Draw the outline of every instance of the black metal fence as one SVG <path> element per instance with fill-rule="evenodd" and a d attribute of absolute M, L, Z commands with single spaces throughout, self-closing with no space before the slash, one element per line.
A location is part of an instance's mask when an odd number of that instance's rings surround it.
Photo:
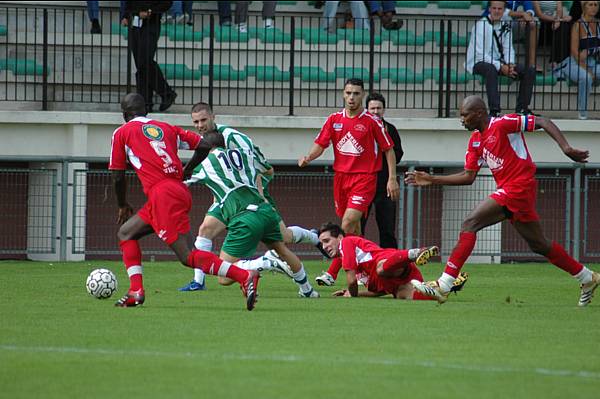
<path fill-rule="evenodd" d="M 277 108 L 292 115 L 313 108 L 336 108 L 342 105 L 340 91 L 343 81 L 350 77 L 363 78 L 367 89 L 381 92 L 386 96 L 388 109 L 415 110 L 415 115 L 448 117 L 466 94 L 486 94 L 481 79 L 467 72 L 464 67 L 470 37 L 476 18 L 460 17 L 453 18 L 412 15 L 405 18 L 403 29 L 389 32 L 373 22 L 370 29 L 337 29 L 334 34 L 320 28 L 322 17 L 278 16 L 273 28 L 265 28 L 261 17 L 249 16 L 247 32 L 240 32 L 235 26 L 220 26 L 217 14 L 197 14 L 190 24 L 163 23 L 155 57 L 168 83 L 178 94 L 175 104 L 188 106 L 200 100 L 219 106 Z M 54 109 L 77 103 L 98 104 L 97 110 L 110 110 L 117 106 L 122 95 L 136 89 L 136 67 L 129 42 L 133 27 L 120 25 L 119 9 L 101 8 L 102 34 L 91 34 L 86 10 L 82 8 L 20 5 L 14 7 L 0 6 L 0 101 L 39 103 L 41 109 Z M 577 111 L 577 86 L 552 75 L 551 46 L 537 46 L 536 64 L 540 70 L 536 75 L 531 108 L 538 111 L 559 110 Z M 500 79 L 501 107 L 507 111 L 514 109 L 519 84 L 510 79 Z M 520 60 L 526 64 L 529 35 L 515 32 L 515 47 Z M 595 87 L 589 97 L 589 110 L 598 110 Z M 155 93 L 154 103 L 161 103 L 160 97 Z"/>

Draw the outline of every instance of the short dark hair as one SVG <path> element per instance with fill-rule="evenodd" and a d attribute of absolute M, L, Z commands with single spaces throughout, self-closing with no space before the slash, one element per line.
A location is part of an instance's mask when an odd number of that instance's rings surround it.
<path fill-rule="evenodd" d="M 506 0 L 492 0 L 495 1 L 499 1 L 503 3 L 504 3 L 504 8 L 506 8 L 506 2 L 507 4 Z M 488 1 L 488 9 L 490 6 L 492 1 Z"/>
<path fill-rule="evenodd" d="M 210 114 L 212 115 L 213 113 L 213 111 L 211 107 L 208 103 L 204 102 L 198 102 L 192 106 L 191 113 L 196 113 L 202 111 L 206 111 Z"/>
<path fill-rule="evenodd" d="M 366 101 L 367 108 L 370 101 L 378 101 L 382 102 L 384 109 L 386 106 L 385 99 L 383 95 L 377 92 L 372 92 L 367 96 Z"/>
<path fill-rule="evenodd" d="M 203 135 L 202 139 L 208 147 L 213 148 L 218 147 L 225 148 L 225 143 L 223 135 L 217 131 L 213 130 L 208 132 Z"/>
<path fill-rule="evenodd" d="M 364 83 L 362 79 L 356 78 L 348 78 L 345 82 L 344 87 L 348 85 L 352 85 L 359 86 L 364 90 Z"/>
<path fill-rule="evenodd" d="M 324 232 L 329 232 L 332 236 L 337 237 L 341 235 L 344 236 L 346 235 L 340 225 L 331 222 L 327 222 L 322 225 L 319 230 L 319 236 Z"/>
<path fill-rule="evenodd" d="M 144 97 L 138 93 L 128 93 L 122 98 L 121 103 L 121 109 L 125 120 L 128 121 L 132 119 L 137 116 L 146 116 L 147 114 L 146 105 Z"/>

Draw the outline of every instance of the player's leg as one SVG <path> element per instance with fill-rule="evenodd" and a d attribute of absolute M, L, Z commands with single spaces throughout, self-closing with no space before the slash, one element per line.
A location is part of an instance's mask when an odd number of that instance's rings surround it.
<path fill-rule="evenodd" d="M 271 249 L 275 250 L 281 259 L 282 260 L 287 263 L 292 273 L 292 278 L 299 288 L 299 293 L 301 297 L 314 298 L 319 296 L 318 292 L 314 290 L 308 280 L 308 277 L 301 261 L 282 241 L 277 241 L 268 243 L 267 246 Z"/>
<path fill-rule="evenodd" d="M 600 284 L 600 274 L 592 271 L 577 261 L 567 253 L 563 247 L 555 241 L 551 241 L 546 238 L 538 221 L 525 222 L 515 221 L 514 226 L 518 232 L 527 242 L 533 252 L 544 256 L 554 265 L 567 272 L 577 280 L 581 286 L 581 290 L 580 299 L 578 305 L 585 306 L 590 303 L 595 290 Z"/>

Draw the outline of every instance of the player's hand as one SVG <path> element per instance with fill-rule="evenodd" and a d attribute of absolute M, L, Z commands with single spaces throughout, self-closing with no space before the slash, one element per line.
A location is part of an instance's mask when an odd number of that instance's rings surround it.
<path fill-rule="evenodd" d="M 389 198 L 393 201 L 396 201 L 399 197 L 399 191 L 400 193 L 399 185 L 396 179 L 392 179 L 387 181 L 387 194 Z"/>
<path fill-rule="evenodd" d="M 418 186 L 427 186 L 432 184 L 431 179 L 431 175 L 425 172 L 421 171 L 410 171 L 405 173 L 405 183 L 409 185 Z"/>
<path fill-rule="evenodd" d="M 124 205 L 126 206 L 120 207 L 119 207 L 117 223 L 122 224 L 126 222 L 133 214 L 133 208 L 128 204 Z"/>
<path fill-rule="evenodd" d="M 310 159 L 309 161 L 308 156 L 304 156 L 298 160 L 298 165 L 299 167 L 303 167 L 307 166 L 310 162 Z"/>
<path fill-rule="evenodd" d="M 589 151 L 587 150 L 582 150 L 570 147 L 568 147 L 568 148 L 564 150 L 564 154 L 571 159 L 576 162 L 585 163 L 587 163 L 589 156 Z"/>
<path fill-rule="evenodd" d="M 349 297 L 351 296 L 348 290 L 344 289 L 345 290 L 341 290 L 335 291 L 332 295 L 332 296 L 337 297 Z"/>

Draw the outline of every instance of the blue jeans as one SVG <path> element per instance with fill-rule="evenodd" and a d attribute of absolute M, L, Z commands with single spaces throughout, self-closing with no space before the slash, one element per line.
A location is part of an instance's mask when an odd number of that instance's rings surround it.
<path fill-rule="evenodd" d="M 367 9 L 363 1 L 349 1 L 352 15 L 355 22 L 355 29 L 369 29 L 369 17 Z M 334 25 L 338 6 L 341 1 L 326 1 L 325 4 L 323 16 L 323 20 L 321 24 L 321 28 L 331 31 L 333 30 L 332 25 Z"/>
<path fill-rule="evenodd" d="M 395 12 L 395 1 L 369 1 L 368 3 L 371 14 L 375 14 L 381 11 L 385 13 L 386 12 Z"/>
<path fill-rule="evenodd" d="M 594 80 L 600 81 L 600 64 L 593 58 L 587 58 L 587 71 L 582 68 L 573 57 L 569 57 L 564 60 L 554 69 L 554 73 L 557 78 L 567 78 L 571 81 L 578 84 L 578 111 L 584 115 L 587 115 L 587 108 L 588 98 Z"/>
<path fill-rule="evenodd" d="M 181 1 L 173 1 L 171 7 L 168 12 L 171 16 L 176 17 L 181 15 L 185 12 L 187 14 L 191 17 L 192 15 L 192 10 L 193 2 L 191 1 L 183 1 L 179 0 Z"/>
<path fill-rule="evenodd" d="M 97 1 L 87 1 L 87 6 L 88 16 L 90 21 L 95 20 L 93 19 L 99 20 L 99 2 Z"/>

